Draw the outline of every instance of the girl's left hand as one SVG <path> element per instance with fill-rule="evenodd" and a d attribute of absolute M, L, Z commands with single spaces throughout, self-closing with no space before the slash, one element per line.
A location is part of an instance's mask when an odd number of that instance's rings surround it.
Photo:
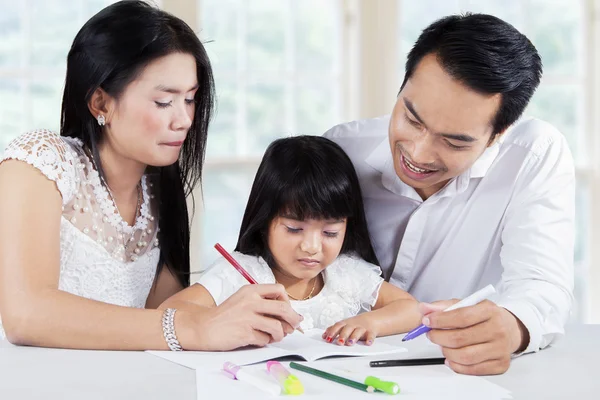
<path fill-rule="evenodd" d="M 372 345 L 377 335 L 378 331 L 372 318 L 369 318 L 369 313 L 365 313 L 345 320 L 340 321 L 326 329 L 322 337 L 329 343 L 334 343 L 340 345 L 344 345 L 351 346 L 355 344 L 360 340 L 365 341 L 366 345 Z"/>

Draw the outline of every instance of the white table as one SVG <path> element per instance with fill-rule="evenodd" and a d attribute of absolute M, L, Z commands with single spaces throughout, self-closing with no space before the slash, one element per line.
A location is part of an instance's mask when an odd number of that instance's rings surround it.
<path fill-rule="evenodd" d="M 66 400 L 97 399 L 171 399 L 196 400 L 195 373 L 191 370 L 142 352 L 81 351 L 19 347 L 0 341 L 0 399 L 62 399 Z M 554 346 L 538 353 L 521 357 L 514 360 L 508 372 L 503 375 L 484 378 L 511 390 L 515 399 L 600 399 L 600 368 L 597 362 L 600 357 L 600 325 L 574 325 L 568 327 L 566 337 Z M 385 338 L 387 342 L 396 338 Z"/>

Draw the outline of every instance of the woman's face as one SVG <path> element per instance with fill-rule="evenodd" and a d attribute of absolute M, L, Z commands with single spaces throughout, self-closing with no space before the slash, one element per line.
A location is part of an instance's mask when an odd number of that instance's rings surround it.
<path fill-rule="evenodd" d="M 108 146 L 122 157 L 147 165 L 156 166 L 165 166 L 175 163 L 178 159 L 181 147 L 186 138 L 194 118 L 196 104 L 194 98 L 198 85 L 195 59 L 191 54 L 174 53 L 158 59 L 149 64 L 135 81 L 129 84 L 119 99 L 110 101 L 106 118 L 106 126 L 104 140 L 101 146 Z"/>

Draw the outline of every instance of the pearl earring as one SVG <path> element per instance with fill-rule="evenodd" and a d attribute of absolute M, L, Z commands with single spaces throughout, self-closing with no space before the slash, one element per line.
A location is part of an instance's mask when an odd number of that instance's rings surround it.
<path fill-rule="evenodd" d="M 97 118 L 98 123 L 100 126 L 104 126 L 106 121 L 105 122 L 105 118 L 104 115 L 99 115 Z"/>

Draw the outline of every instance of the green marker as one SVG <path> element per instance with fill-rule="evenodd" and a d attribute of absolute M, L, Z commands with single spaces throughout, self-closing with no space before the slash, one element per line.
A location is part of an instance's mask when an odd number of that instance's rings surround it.
<path fill-rule="evenodd" d="M 376 389 L 372 386 L 351 380 L 332 374 L 293 362 L 290 362 L 290 368 L 299 370 L 315 376 L 348 386 L 360 390 L 370 393 L 374 393 Z"/>
<path fill-rule="evenodd" d="M 395 395 L 400 393 L 400 389 L 397 383 L 389 381 L 383 381 L 373 376 L 368 376 L 365 380 L 365 384 L 373 387 L 377 390 L 384 392 L 388 394 Z"/>

